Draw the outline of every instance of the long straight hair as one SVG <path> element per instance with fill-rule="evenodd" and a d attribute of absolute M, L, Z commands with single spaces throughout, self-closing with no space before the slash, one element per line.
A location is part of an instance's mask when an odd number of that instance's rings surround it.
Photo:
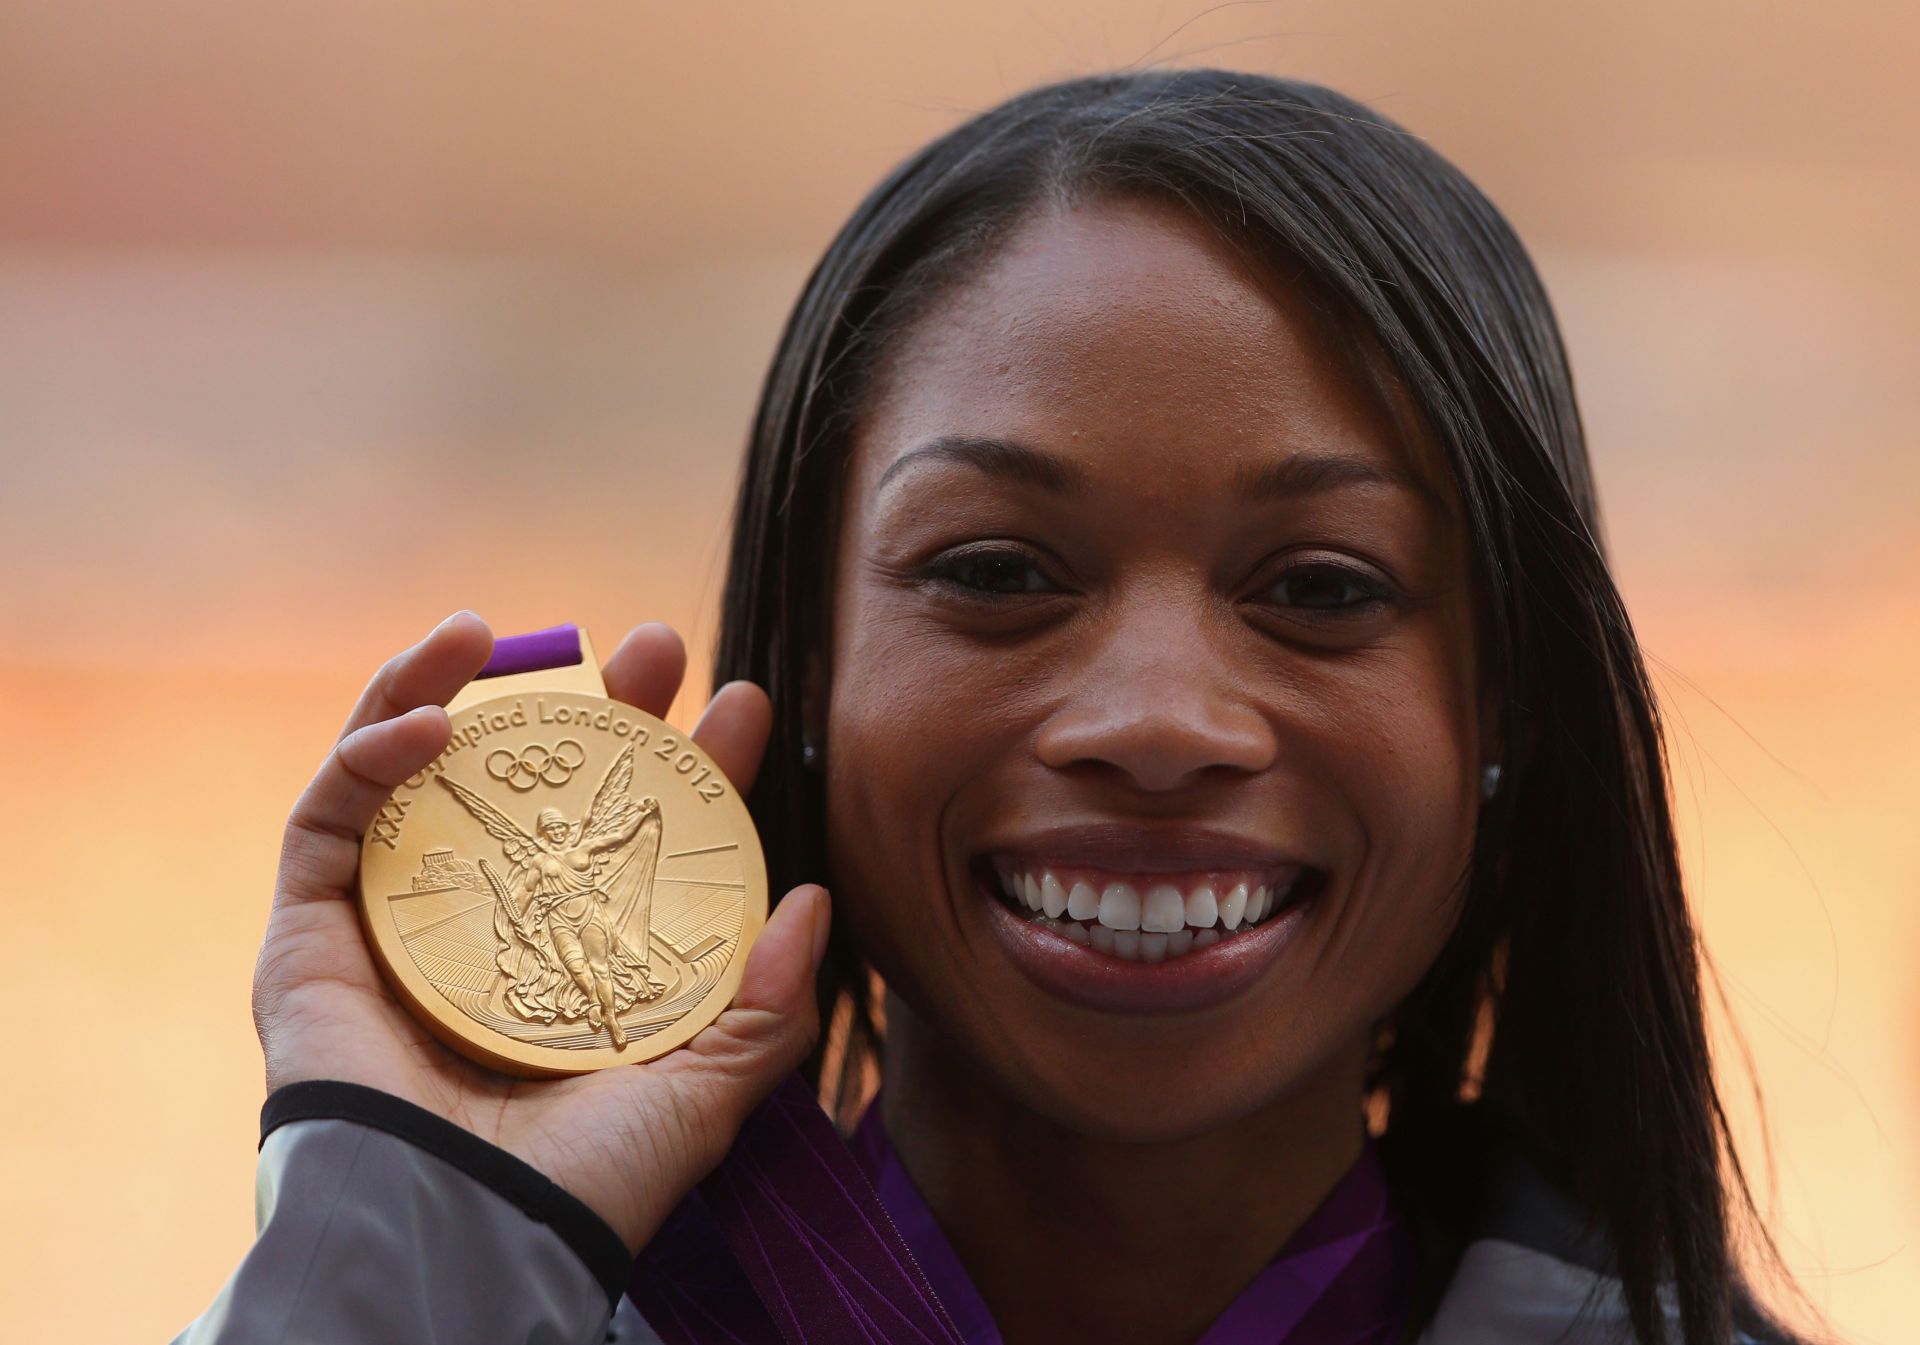
<path fill-rule="evenodd" d="M 1637 1338 L 1667 1339 L 1659 1292 L 1672 1292 L 1686 1342 L 1723 1342 L 1734 1320 L 1767 1329 L 1742 1288 L 1728 1227 L 1754 1215 L 1711 1070 L 1695 931 L 1683 892 L 1656 704 L 1631 625 L 1606 563 L 1585 439 L 1556 319 L 1526 251 L 1496 207 L 1429 145 L 1351 99 L 1311 83 L 1208 69 L 1097 75 L 1038 87 L 974 117 L 903 161 L 862 201 L 813 270 L 778 342 L 757 411 L 739 492 L 713 679 L 751 678 L 772 695 L 774 736 L 752 800 L 776 893 L 806 879 L 829 883 L 823 776 L 802 763 L 807 681 L 826 647 L 839 496 L 852 433 L 889 343 L 943 292 L 966 281 L 1017 224 L 1036 210 L 1107 196 L 1177 203 L 1254 259 L 1298 275 L 1400 376 L 1450 463 L 1471 543 L 1481 646 L 1507 742 L 1501 787 L 1481 816 L 1460 921 L 1441 955 L 1395 1017 L 1372 1080 L 1391 1177 L 1424 1248 L 1420 1321 L 1428 1319 L 1470 1232 L 1466 1224 L 1495 1142 L 1520 1148 L 1605 1233 Z M 873 977 L 838 923 L 818 985 L 823 1020 L 839 1027 L 838 1078 L 825 1081 L 845 1109 L 879 1057 Z"/>

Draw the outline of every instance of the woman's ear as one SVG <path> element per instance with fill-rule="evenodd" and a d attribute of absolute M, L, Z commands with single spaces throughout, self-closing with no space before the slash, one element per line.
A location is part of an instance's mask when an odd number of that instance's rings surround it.
<path fill-rule="evenodd" d="M 1480 728 L 1482 764 L 1504 764 L 1507 759 L 1507 729 L 1505 707 L 1501 700 L 1493 694 L 1487 694 L 1482 696 Z"/>
<path fill-rule="evenodd" d="M 817 649 L 808 651 L 803 663 L 801 690 L 801 713 L 803 765 L 819 770 L 824 763 L 828 689 L 828 674 L 824 655 Z"/>
<path fill-rule="evenodd" d="M 1479 709 L 1479 766 L 1483 799 L 1491 798 L 1498 789 L 1503 776 L 1510 778 L 1513 772 L 1509 754 L 1510 744 L 1507 703 L 1492 687 L 1482 691 Z"/>

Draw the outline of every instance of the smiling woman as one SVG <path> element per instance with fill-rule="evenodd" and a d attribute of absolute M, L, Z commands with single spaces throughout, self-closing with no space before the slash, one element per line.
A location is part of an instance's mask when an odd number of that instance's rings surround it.
<path fill-rule="evenodd" d="M 1679 879 L 1653 698 L 1605 559 L 1580 418 L 1553 314 L 1525 251 L 1494 207 L 1431 147 L 1326 88 L 1232 72 L 1194 71 L 1082 79 L 1025 93 L 925 148 L 870 194 L 821 261 L 782 339 L 751 441 L 716 673 L 768 686 L 778 713 L 758 816 L 788 880 L 830 875 L 841 909 L 821 1001 L 848 1025 L 838 1098 L 851 1111 L 869 1052 L 882 1063 L 886 1129 L 1002 1326 L 1051 1340 L 1107 1311 L 1125 1339 L 1189 1339 L 1268 1256 L 1360 1146 L 1360 1101 L 1371 1099 L 1395 1197 L 1420 1239 L 1416 1326 L 1454 1292 L 1518 1155 L 1598 1237 L 1617 1297 L 1594 1294 L 1588 1312 L 1702 1342 L 1764 1327 L 1731 1262 L 1727 1218 L 1752 1214 L 1727 1138 L 1705 1045 L 1694 933 Z M 1222 897 L 1298 870 L 1253 928 L 1227 928 Z M 1071 1296 L 1032 1247 L 1111 1247 Z M 1160 930 L 1127 928 L 1156 887 Z M 869 963 L 889 989 L 883 1046 Z"/>
<path fill-rule="evenodd" d="M 488 657 L 485 627 L 463 615 L 388 666 L 296 814 L 257 996 L 272 1083 L 308 1089 L 277 1105 L 262 1180 L 338 1192 L 328 1164 L 379 1167 L 323 1227 L 272 1199 L 259 1246 L 189 1341 L 225 1339 L 297 1260 L 297 1297 L 327 1338 L 382 1338 L 402 1322 L 483 1323 L 501 1339 L 1527 1342 L 1628 1329 L 1640 1340 L 1788 1339 L 1760 1308 L 1730 1248 L 1753 1210 L 1729 1146 L 1705 1043 L 1694 932 L 1679 879 L 1653 698 L 1605 560 L 1573 387 L 1550 308 L 1522 247 L 1489 202 L 1425 144 L 1327 89 L 1224 71 L 1092 77 L 1037 89 L 979 116 L 905 162 L 860 205 L 811 277 L 777 349 L 748 449 L 711 706 L 695 736 L 751 799 L 779 900 L 731 1010 L 677 1054 L 579 1079 L 512 1085 L 444 1054 L 394 1012 L 327 898 L 352 883 L 348 836 L 447 740 L 440 704 Z M 676 636 L 644 626 L 607 663 L 609 691 L 657 713 L 685 666 Z M 850 1155 L 790 1087 L 759 1103 L 797 1063 L 854 1136 Z M 407 1265 L 377 1295 L 344 1289 L 357 1264 Z M 806 1144 L 768 1147 L 783 1124 Z"/>
<path fill-rule="evenodd" d="M 1247 1205 L 1246 1265 L 1210 1263 L 1223 1281 L 1244 1280 L 1360 1152 L 1355 1112 L 1373 1029 L 1431 965 L 1458 914 L 1452 882 L 1469 861 L 1481 744 L 1467 567 L 1459 532 L 1418 487 L 1420 466 L 1371 388 L 1312 321 L 1314 312 L 1184 212 L 1123 199 L 1037 213 L 965 285 L 901 336 L 852 443 L 839 535 L 824 741 L 829 844 L 845 927 L 897 994 L 896 1034 L 913 1013 L 937 1023 L 938 1060 L 887 1059 L 889 1133 L 915 1171 L 1006 1171 L 1006 1163 L 919 1155 L 919 1144 L 1006 1132 L 1035 1115 L 1087 1136 L 1155 1144 L 1124 1163 L 1228 1174 Z M 1246 1170 L 1241 1155 L 1275 1130 L 1341 1136 L 1312 1170 Z M 915 1081 L 963 1079 L 969 1060 L 994 1077 L 965 1088 L 967 1117 L 944 1117 Z M 1058 1208 L 1050 1159 L 1019 1182 L 1038 1208 Z M 995 438 L 955 446 L 915 447 L 919 433 L 948 425 Z M 1134 1234 L 1148 1244 L 1167 1211 L 1136 1209 Z M 999 901 L 1002 873 L 1027 899 Z"/>

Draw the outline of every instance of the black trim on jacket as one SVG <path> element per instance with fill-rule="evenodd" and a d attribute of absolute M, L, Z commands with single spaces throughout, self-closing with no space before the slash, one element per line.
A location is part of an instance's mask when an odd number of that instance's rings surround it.
<path fill-rule="evenodd" d="M 531 1218 L 551 1228 L 585 1264 L 616 1305 L 625 1290 L 634 1260 L 619 1235 L 591 1208 L 523 1160 L 446 1119 L 401 1098 L 367 1086 L 340 1081 L 312 1080 L 282 1086 L 267 1098 L 261 1112 L 261 1143 L 279 1126 L 305 1119 L 342 1119 L 370 1126 L 434 1155 L 495 1192 Z"/>

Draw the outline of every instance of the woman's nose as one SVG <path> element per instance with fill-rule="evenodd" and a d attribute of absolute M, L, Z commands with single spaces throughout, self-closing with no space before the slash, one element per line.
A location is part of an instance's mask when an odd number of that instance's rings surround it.
<path fill-rule="evenodd" d="M 1163 628 L 1157 631 L 1140 630 L 1103 641 L 1098 655 L 1075 671 L 1079 685 L 1042 725 L 1034 747 L 1045 765 L 1062 769 L 1085 763 L 1099 763 L 1120 770 L 1140 790 L 1165 791 L 1186 785 L 1212 770 L 1254 774 L 1273 764 L 1278 744 L 1270 719 L 1235 684 L 1221 660 L 1191 628 L 1178 632 Z"/>

